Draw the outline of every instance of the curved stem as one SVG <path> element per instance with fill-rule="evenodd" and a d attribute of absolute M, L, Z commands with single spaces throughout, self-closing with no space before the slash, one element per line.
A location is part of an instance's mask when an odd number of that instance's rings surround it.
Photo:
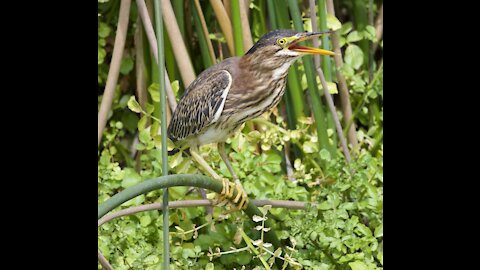
<path fill-rule="evenodd" d="M 130 187 L 118 193 L 99 205 L 98 208 L 98 220 L 109 212 L 127 201 L 139 195 L 147 193 L 151 191 L 168 187 L 181 186 L 191 186 L 203 188 L 211 190 L 221 194 L 222 188 L 222 182 L 202 175 L 186 174 L 177 174 L 175 175 L 168 175 L 145 181 Z M 249 199 L 248 206 L 244 211 L 251 219 L 254 215 L 263 216 L 262 212 Z M 265 234 L 267 240 L 275 246 L 283 248 L 273 229 Z M 272 225 L 269 219 L 265 223 L 265 227 L 273 228 L 273 223 Z M 234 188 L 232 198 L 237 197 L 237 190 Z M 277 265 L 281 268 L 283 263 L 279 260 L 276 260 Z"/>
<path fill-rule="evenodd" d="M 98 259 L 100 263 L 105 270 L 114 270 L 113 268 L 102 254 L 99 249 L 98 252 Z"/>

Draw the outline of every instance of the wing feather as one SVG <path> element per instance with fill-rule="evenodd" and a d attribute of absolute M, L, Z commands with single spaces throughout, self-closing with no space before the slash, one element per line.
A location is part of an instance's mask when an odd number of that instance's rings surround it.
<path fill-rule="evenodd" d="M 168 137 L 174 141 L 182 140 L 190 136 L 201 133 L 206 127 L 218 121 L 224 108 L 226 98 L 230 89 L 232 82 L 232 75 L 226 70 L 218 70 L 208 73 L 208 76 L 199 76 L 186 90 L 184 95 L 179 101 L 168 128 Z"/>

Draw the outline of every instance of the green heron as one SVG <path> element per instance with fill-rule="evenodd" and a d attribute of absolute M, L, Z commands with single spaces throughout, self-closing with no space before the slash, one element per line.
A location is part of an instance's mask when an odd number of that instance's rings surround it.
<path fill-rule="evenodd" d="M 179 146 L 189 146 L 192 157 L 213 177 L 223 182 L 223 190 L 221 195 L 231 199 L 233 195 L 233 188 L 237 189 L 237 196 L 232 200 L 240 208 L 245 208 L 248 201 L 247 196 L 225 152 L 225 140 L 237 131 L 242 124 L 249 120 L 257 117 L 271 109 L 279 103 L 285 91 L 287 74 L 290 66 L 296 59 L 308 54 L 335 55 L 330 51 L 298 45 L 299 42 L 317 37 L 328 32 L 298 32 L 291 30 L 275 30 L 265 34 L 243 57 L 231 57 L 203 71 L 191 84 L 185 91 L 178 104 L 168 127 L 168 137 Z M 235 181 L 235 185 L 225 180 L 216 173 L 199 154 L 198 146 L 217 142 L 218 151 Z"/>

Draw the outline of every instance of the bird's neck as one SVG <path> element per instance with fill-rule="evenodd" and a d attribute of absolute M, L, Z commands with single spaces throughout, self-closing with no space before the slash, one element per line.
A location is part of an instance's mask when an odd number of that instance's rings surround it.
<path fill-rule="evenodd" d="M 265 77 L 274 79 L 275 80 L 286 76 L 289 68 L 293 63 L 296 59 L 284 59 L 266 58 L 260 55 L 253 54 L 243 56 L 240 60 L 240 64 L 244 70 L 249 70 L 255 78 L 265 78 Z"/>

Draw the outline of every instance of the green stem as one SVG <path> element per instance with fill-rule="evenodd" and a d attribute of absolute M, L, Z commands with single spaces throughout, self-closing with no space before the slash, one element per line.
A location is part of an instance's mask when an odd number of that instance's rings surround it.
<path fill-rule="evenodd" d="M 206 38 L 203 32 L 201 21 L 199 17 L 197 9 L 196 10 L 195 5 L 192 0 L 191 2 L 192 2 L 191 8 L 193 16 L 194 24 L 197 35 L 199 39 L 199 43 L 200 47 L 202 60 L 203 60 L 204 68 L 207 68 L 213 65 L 212 59 L 209 52 Z"/>
<path fill-rule="evenodd" d="M 374 155 L 375 155 L 378 150 L 379 150 L 381 143 L 383 140 L 383 127 L 382 127 L 380 132 L 375 136 L 374 141 L 375 141 L 374 144 L 371 149 L 371 154 Z"/>
<path fill-rule="evenodd" d="M 240 233 L 245 242 L 250 249 L 251 250 L 256 254 L 264 266 L 266 270 L 271 270 L 271 269 L 268 264 L 263 258 L 264 257 L 260 256 L 258 250 L 255 248 L 250 240 L 251 240 L 245 233 L 242 228 L 241 230 L 240 228 Z M 263 233 L 263 230 L 262 231 Z"/>
<path fill-rule="evenodd" d="M 293 126 L 288 127 L 292 129 L 296 129 L 296 120 L 300 118 L 305 116 L 303 91 L 301 87 L 301 83 L 300 78 L 298 71 L 298 64 L 293 64 L 288 73 L 287 82 L 288 89 L 285 98 L 290 100 L 286 103 L 294 107 L 287 110 L 294 113 L 287 116 L 292 119 Z M 275 16 L 277 20 L 277 27 L 284 29 L 291 29 L 288 11 L 287 2 L 283 0 L 278 0 L 276 1 L 268 1 L 269 7 L 273 5 L 275 12 Z"/>
<path fill-rule="evenodd" d="M 327 126 L 328 122 L 325 123 L 326 118 L 323 106 L 324 107 L 320 99 L 318 92 L 319 91 L 317 86 L 315 74 L 316 74 L 313 64 L 311 56 L 306 56 L 302 58 L 302 60 L 304 65 L 307 82 L 308 90 L 312 100 L 312 108 L 315 120 L 318 139 L 320 148 L 325 148 L 329 151 L 332 156 L 335 156 L 335 147 L 330 144 L 328 140 Z M 296 31 L 302 32 L 304 31 L 301 14 L 298 5 L 298 1 L 292 0 L 288 0 L 288 4 L 291 15 L 294 25 Z"/>
<path fill-rule="evenodd" d="M 188 40 L 186 39 L 185 26 L 185 21 L 184 19 L 185 15 L 185 11 L 184 13 L 185 8 L 184 1 L 171 1 L 177 21 L 180 31 L 184 40 Z M 187 47 L 189 44 L 187 41 L 186 43 Z"/>
<path fill-rule="evenodd" d="M 287 83 L 289 90 L 289 95 L 291 103 L 293 106 L 293 114 L 294 124 L 296 124 L 296 120 L 300 118 L 305 116 L 304 111 L 303 95 L 303 91 L 301 87 L 300 80 L 298 73 L 298 64 L 293 64 L 288 73 L 287 78 Z M 296 129 L 296 126 L 293 126 L 292 129 Z"/>
<path fill-rule="evenodd" d="M 355 20 L 354 22 L 355 26 L 355 30 L 360 31 L 358 32 L 364 31 L 368 23 L 368 17 L 367 6 L 366 8 L 367 1 L 363 0 L 353 0 L 353 13 Z M 364 54 L 364 67 L 368 70 L 369 63 L 369 59 L 368 54 L 369 48 L 368 43 L 370 42 L 366 39 L 361 39 L 363 40 L 358 41 L 358 43 Z"/>
<path fill-rule="evenodd" d="M 234 40 L 235 52 L 236 55 L 239 56 L 243 55 L 245 52 L 243 46 L 242 31 L 242 27 L 241 22 L 239 0 L 231 0 L 231 11 Z"/>
<path fill-rule="evenodd" d="M 319 13 L 319 27 L 320 31 L 326 31 L 328 30 L 326 18 L 327 18 L 327 13 L 325 0 L 320 0 L 318 1 Z M 331 59 L 333 59 L 329 56 L 321 55 L 321 59 L 322 69 L 324 73 L 326 81 L 332 81 L 332 68 Z M 331 47 L 329 39 L 329 35 L 324 35 L 320 38 L 322 38 L 322 48 L 326 50 L 331 50 Z"/>
<path fill-rule="evenodd" d="M 158 61 L 159 81 L 160 85 L 159 89 L 160 93 L 161 125 L 162 149 L 161 147 L 162 155 L 162 176 L 168 176 L 168 164 L 167 141 L 167 132 L 166 103 L 165 80 L 165 57 L 164 52 L 163 29 L 163 23 L 162 14 L 160 6 L 160 0 L 157 1 L 154 1 L 154 8 L 156 15 L 155 17 L 156 21 L 158 57 Z M 163 199 L 162 203 L 163 211 L 163 238 L 164 270 L 170 270 L 169 238 L 169 219 L 168 202 L 169 198 L 168 193 L 168 186 L 163 191 Z"/>
<path fill-rule="evenodd" d="M 273 0 L 267 0 L 267 8 L 269 17 L 270 25 L 272 29 L 276 29 L 278 28 L 277 25 L 276 17 Z"/>
<path fill-rule="evenodd" d="M 326 22 L 327 15 L 326 4 L 325 0 L 318 0 L 319 18 L 319 27 L 320 31 L 325 31 L 329 30 L 327 26 L 327 20 Z M 327 56 L 321 55 L 321 65 L 326 81 L 332 81 L 332 68 L 331 57 Z M 326 113 L 327 125 L 329 129 L 335 130 L 335 123 L 331 112 L 328 109 Z M 324 35 L 320 38 L 322 38 L 322 48 L 326 50 L 331 50 L 330 40 L 329 39 L 329 35 Z M 331 150 L 332 157 L 335 157 L 337 152 L 335 151 L 338 143 L 338 137 L 334 132 L 333 137 L 333 142 Z"/>

